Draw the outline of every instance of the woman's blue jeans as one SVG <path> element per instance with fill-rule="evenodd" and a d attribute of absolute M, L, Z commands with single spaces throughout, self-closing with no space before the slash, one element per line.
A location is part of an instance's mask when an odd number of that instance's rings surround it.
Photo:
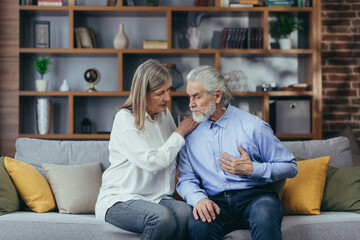
<path fill-rule="evenodd" d="M 220 215 L 217 215 L 215 220 L 210 223 L 202 222 L 201 219 L 195 220 L 192 214 L 189 219 L 189 228 L 191 237 L 195 240 L 223 239 L 223 236 L 232 231 L 238 229 L 249 229 L 253 240 L 257 239 L 260 240 L 282 240 L 281 229 L 281 225 L 283 214 L 283 210 L 282 205 L 274 190 L 254 188 L 245 190 L 224 192 L 215 196 L 209 197 L 209 199 L 215 202 L 220 208 Z"/>
<path fill-rule="evenodd" d="M 191 213 L 191 207 L 184 202 L 173 199 L 163 199 L 158 204 L 142 200 L 131 200 L 124 202 L 118 202 L 108 209 L 105 217 L 105 221 L 125 230 L 137 233 L 141 233 L 141 239 L 147 240 L 150 239 L 158 240 L 167 239 L 189 239 L 188 226 L 188 220 Z"/>

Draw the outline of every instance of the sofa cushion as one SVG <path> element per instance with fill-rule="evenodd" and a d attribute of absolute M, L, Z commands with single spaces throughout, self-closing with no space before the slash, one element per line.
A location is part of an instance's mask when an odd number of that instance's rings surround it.
<path fill-rule="evenodd" d="M 284 146 L 297 157 L 304 159 L 308 159 L 317 158 L 324 156 L 329 156 L 331 157 L 329 165 L 335 167 L 349 167 L 353 166 L 349 140 L 345 137 L 337 137 L 326 140 L 318 140 L 296 141 L 292 142 L 288 141 L 283 142 Z"/>
<path fill-rule="evenodd" d="M 77 165 L 98 162 L 100 162 L 102 166 L 102 170 L 105 170 L 109 165 L 108 141 L 70 141 L 52 140 L 48 140 L 25 138 L 18 138 L 16 141 L 16 150 L 15 159 L 31 164 L 46 178 L 45 172 L 41 166 L 43 163 L 63 165 Z"/>
<path fill-rule="evenodd" d="M 321 210 L 326 211 L 351 211 L 355 212 L 360 213 L 360 167 L 337 168 L 329 166 L 327 173 L 326 182 L 325 186 L 323 199 L 321 207 Z"/>
<path fill-rule="evenodd" d="M 321 215 L 296 215 L 284 216 L 281 227 L 283 240 L 306 240 L 311 239 L 342 240 L 350 240 L 359 239 L 359 232 L 360 214 L 345 212 L 321 212 Z M 224 240 L 235 240 L 239 239 L 244 240 L 252 240 L 248 229 L 244 230 L 237 230 L 225 235 Z"/>
<path fill-rule="evenodd" d="M 296 177 L 287 179 L 283 190 L 283 194 L 281 200 L 283 204 L 284 214 L 320 214 L 320 209 L 325 183 L 326 178 L 326 174 L 330 158 L 330 156 L 323 157 L 309 160 L 306 160 L 297 162 L 298 166 L 298 173 Z"/>
<path fill-rule="evenodd" d="M 25 203 L 31 210 L 40 213 L 50 211 L 55 209 L 56 207 L 55 201 L 52 192 L 48 183 L 45 179 L 34 167 L 29 164 L 7 157 L 6 156 L 4 161 L 6 169 L 15 185 L 18 192 Z"/>
<path fill-rule="evenodd" d="M 42 165 L 45 170 L 60 213 L 94 213 L 98 194 L 101 186 L 101 176 L 102 178 L 101 166 L 99 162 L 95 163 L 80 165 L 66 165 L 44 164 Z"/>
<path fill-rule="evenodd" d="M 4 157 L 1 157 L 0 160 L 0 216 L 4 214 L 10 213 L 19 210 L 19 199 L 17 191 L 5 167 L 4 161 Z"/>
<path fill-rule="evenodd" d="M 126 231 L 102 220 L 97 220 L 94 214 L 60 214 L 57 212 L 49 212 L 40 214 L 39 213 L 18 211 L 11 214 L 7 214 L 0 217 L 1 240 L 6 240 L 21 239 L 25 240 L 29 239 L 34 240 L 91 240 L 89 239 L 96 240 L 139 240 L 141 236 L 140 234 Z"/>

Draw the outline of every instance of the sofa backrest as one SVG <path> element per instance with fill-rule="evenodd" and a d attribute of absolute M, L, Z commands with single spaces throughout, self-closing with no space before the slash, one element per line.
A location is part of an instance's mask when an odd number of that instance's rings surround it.
<path fill-rule="evenodd" d="M 324 156 L 331 156 L 330 160 L 329 165 L 335 167 L 349 167 L 353 166 L 352 158 L 349 139 L 345 137 L 337 137 L 324 140 L 318 140 L 296 141 L 286 141 L 282 143 L 292 152 L 294 156 L 304 159 L 309 159 L 316 158 Z"/>
<path fill-rule="evenodd" d="M 101 163 L 103 172 L 110 165 L 109 158 L 108 145 L 109 141 L 92 140 L 90 141 L 76 141 L 46 140 L 27 138 L 19 138 L 16 142 L 16 150 L 15 159 L 31 164 L 42 174 L 46 177 L 45 172 L 41 166 L 42 163 L 65 165 L 76 165 L 97 162 Z M 353 167 L 349 140 L 345 137 L 337 137 L 326 140 L 289 141 L 282 142 L 295 156 L 304 159 L 310 159 L 330 155 L 331 159 L 329 165 L 336 167 Z"/>
<path fill-rule="evenodd" d="M 101 162 L 103 172 L 110 165 L 109 160 L 108 141 L 93 140 L 89 141 L 81 140 L 83 141 L 72 141 L 50 140 L 46 140 L 27 138 L 18 138 L 16 141 L 16 150 L 15 159 L 31 164 L 44 176 L 46 176 L 45 172 L 41 166 L 43 163 L 63 165 L 77 165 L 95 162 Z"/>

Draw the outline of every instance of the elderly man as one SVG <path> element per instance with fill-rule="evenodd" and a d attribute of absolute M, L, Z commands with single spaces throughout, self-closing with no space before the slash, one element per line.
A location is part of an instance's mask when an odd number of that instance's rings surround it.
<path fill-rule="evenodd" d="M 279 197 L 273 189 L 266 187 L 267 183 L 279 181 L 296 176 L 298 170 L 295 158 L 274 135 L 272 130 L 268 124 L 257 117 L 230 105 L 231 93 L 226 85 L 224 77 L 217 69 L 209 66 L 201 66 L 192 70 L 187 76 L 188 82 L 186 90 L 190 98 L 190 108 L 195 121 L 201 122 L 197 128 L 185 138 L 187 144 L 180 150 L 179 171 L 179 181 L 177 185 L 177 190 L 182 198 L 194 208 L 189 220 L 189 229 L 193 239 L 222 239 L 224 235 L 236 229 L 245 228 L 250 229 L 252 239 L 281 239 L 281 226 L 283 211 Z"/>

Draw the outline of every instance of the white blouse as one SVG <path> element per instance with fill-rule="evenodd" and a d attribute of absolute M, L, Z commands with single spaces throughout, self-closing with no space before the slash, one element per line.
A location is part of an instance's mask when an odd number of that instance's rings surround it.
<path fill-rule="evenodd" d="M 123 109 L 116 114 L 113 125 L 109 143 L 109 155 L 110 167 L 103 173 L 101 186 L 95 209 L 96 217 L 104 220 L 107 209 L 118 201 L 137 200 L 145 200 L 157 203 L 165 197 L 173 194 L 175 189 L 176 159 L 178 152 L 185 143 L 184 138 L 179 134 L 175 132 L 176 126 L 169 110 L 165 113 L 156 114 L 154 121 L 146 112 L 145 126 L 144 130 L 140 131 L 135 124 L 135 120 L 132 114 L 129 110 Z"/>

